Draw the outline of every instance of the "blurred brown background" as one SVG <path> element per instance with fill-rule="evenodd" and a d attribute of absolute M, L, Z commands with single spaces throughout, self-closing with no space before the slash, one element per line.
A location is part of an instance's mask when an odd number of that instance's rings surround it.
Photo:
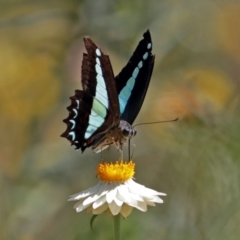
<path fill-rule="evenodd" d="M 68 114 L 66 108 L 70 103 L 69 97 L 73 94 L 75 89 L 80 89 L 81 56 L 84 50 L 82 38 L 88 34 L 110 57 L 116 75 L 128 60 L 146 28 L 151 30 L 153 43 L 153 51 L 156 55 L 156 61 L 151 83 L 143 106 L 135 123 L 163 120 L 179 117 L 179 122 L 154 125 L 139 126 L 137 135 L 132 141 L 136 146 L 134 152 L 134 159 L 137 163 L 136 181 L 147 186 L 166 193 L 165 203 L 149 209 L 148 213 L 142 213 L 135 210 L 122 225 L 123 239 L 210 240 L 220 239 L 237 240 L 240 235 L 240 151 L 239 147 L 240 139 L 240 5 L 240 1 L 208 0 L 158 0 L 140 1 L 46 0 L 2 0 L 0 4 L 0 179 L 1 198 L 0 211 L 0 240 L 104 239 L 112 239 L 112 220 L 105 213 L 94 221 L 94 232 L 90 231 L 89 223 L 91 216 L 85 212 L 78 214 L 74 212 L 72 202 L 67 202 L 68 196 L 96 184 L 95 168 L 101 157 L 88 150 L 82 155 L 80 151 L 75 151 L 67 140 L 59 137 L 66 127 L 62 121 Z"/>

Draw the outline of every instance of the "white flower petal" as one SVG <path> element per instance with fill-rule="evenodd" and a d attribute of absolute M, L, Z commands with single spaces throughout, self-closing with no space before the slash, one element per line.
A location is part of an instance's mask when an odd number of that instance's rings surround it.
<path fill-rule="evenodd" d="M 119 200 L 116 195 L 115 198 L 113 200 L 118 206 L 122 206 L 123 205 L 123 201 Z"/>
<path fill-rule="evenodd" d="M 126 202 L 130 202 L 131 200 L 131 198 L 129 196 L 129 191 L 127 187 L 124 185 L 122 184 L 118 186 L 117 193 L 116 197 L 120 200 Z"/>
<path fill-rule="evenodd" d="M 86 199 L 83 201 L 83 205 L 89 205 L 93 203 L 95 201 L 101 197 L 101 195 L 95 194 L 94 196 L 90 196 Z"/>
<path fill-rule="evenodd" d="M 78 207 L 80 205 L 81 205 L 84 200 L 85 199 L 82 199 L 78 201 L 74 204 L 73 209 L 74 207 L 74 209 Z"/>
<path fill-rule="evenodd" d="M 127 181 L 127 184 L 132 186 L 134 192 L 139 193 L 140 191 L 142 196 L 157 195 L 166 196 L 166 194 L 161 192 L 158 192 L 149 188 L 146 188 L 146 187 L 142 185 L 137 183 L 131 179 Z"/>
<path fill-rule="evenodd" d="M 144 202 L 138 202 L 138 205 L 134 207 L 140 210 L 141 211 L 146 212 L 147 210 L 147 204 Z"/>
<path fill-rule="evenodd" d="M 134 188 L 129 185 L 127 185 L 128 192 L 128 196 L 132 199 L 130 200 L 143 201 L 144 201 L 143 197 L 141 196 L 141 192 L 137 192 L 133 189 Z"/>
<path fill-rule="evenodd" d="M 138 201 L 134 200 L 130 201 L 132 202 L 124 202 L 130 206 L 135 208 L 138 204 Z"/>
<path fill-rule="evenodd" d="M 163 200 L 159 197 L 157 196 L 153 196 L 155 197 L 148 198 L 144 198 L 146 202 L 147 201 L 150 202 L 163 203 Z"/>
<path fill-rule="evenodd" d="M 111 184 L 111 190 L 110 191 L 106 193 L 106 199 L 107 203 L 111 203 L 115 197 L 117 193 L 117 189 L 115 184 Z"/>
<path fill-rule="evenodd" d="M 131 179 L 123 183 L 112 182 L 110 183 L 100 181 L 97 185 L 93 187 L 79 193 L 71 196 L 69 200 L 79 200 L 74 206 L 77 212 L 79 212 L 87 208 L 91 212 L 94 214 L 99 214 L 103 212 L 109 208 L 112 215 L 116 215 L 120 213 L 126 218 L 132 212 L 132 208 L 135 208 L 141 211 L 146 212 L 147 210 L 147 206 L 155 206 L 156 203 L 163 203 L 163 200 L 158 196 L 163 196 L 167 194 L 159 192 L 148 188 L 142 185 L 137 183 Z"/>
<path fill-rule="evenodd" d="M 107 184 L 102 182 L 102 184 L 101 184 L 97 193 L 94 194 L 96 195 L 90 196 L 86 199 L 83 201 L 83 205 L 88 205 L 92 203 L 98 199 L 102 196 L 106 194 L 108 190 L 108 186 Z"/>
<path fill-rule="evenodd" d="M 90 204 L 86 205 L 83 205 L 82 203 L 83 201 L 82 200 L 78 202 L 74 205 L 74 209 L 75 208 L 77 212 L 81 212 L 82 211 L 88 207 L 90 206 Z"/>
<path fill-rule="evenodd" d="M 98 183 L 98 184 L 93 187 L 90 188 L 86 190 L 82 191 L 81 192 L 70 196 L 68 200 L 69 201 L 73 201 L 78 200 L 82 198 L 86 198 L 88 196 L 93 194 L 97 192 L 101 184 L 101 182 Z"/>
<path fill-rule="evenodd" d="M 137 205 L 138 201 L 135 196 L 136 195 L 132 195 L 130 191 L 129 193 L 129 188 L 128 188 L 124 185 L 122 185 L 118 187 L 118 192 L 117 196 L 119 200 L 121 200 L 129 205 L 134 207 L 135 206 Z"/>
<path fill-rule="evenodd" d="M 138 194 L 130 192 L 129 193 L 129 197 L 130 195 L 131 199 L 138 201 L 142 201 L 143 203 L 144 199 L 140 194 Z M 131 191 L 132 191 L 132 189 L 128 189 Z"/>
<path fill-rule="evenodd" d="M 138 201 L 144 201 L 143 196 L 142 198 L 142 193 L 139 189 L 139 191 L 135 191 L 137 190 L 133 187 L 135 187 L 131 182 L 127 181 L 125 182 L 125 186 L 126 186 L 129 193 L 130 194 L 128 194 L 130 198 Z"/>
<path fill-rule="evenodd" d="M 155 206 L 157 205 L 153 202 L 147 201 L 146 199 L 145 203 L 149 206 Z"/>
<path fill-rule="evenodd" d="M 123 205 L 120 212 L 124 218 L 126 218 L 130 215 L 132 211 L 132 207 L 126 204 L 123 204 Z"/>
<path fill-rule="evenodd" d="M 110 210 L 113 216 L 114 215 L 115 216 L 116 215 L 120 212 L 121 208 L 121 206 L 118 206 L 113 200 L 112 202 L 108 204 Z"/>
<path fill-rule="evenodd" d="M 135 208 L 138 208 L 138 206 L 140 202 L 135 200 L 136 201 L 132 200 L 131 202 L 126 202 L 126 205 L 127 203 L 130 207 L 131 206 Z"/>
<path fill-rule="evenodd" d="M 94 208 L 92 209 L 96 209 L 103 205 L 106 201 L 106 195 L 101 196 L 98 200 L 97 200 L 93 203 L 92 207 Z"/>
<path fill-rule="evenodd" d="M 96 215 L 100 214 L 106 210 L 108 209 L 108 205 L 105 201 L 105 203 L 99 207 L 95 209 L 92 209 L 92 213 Z"/>
<path fill-rule="evenodd" d="M 138 184 L 133 181 L 129 181 L 128 184 L 128 185 L 132 185 L 132 191 L 137 194 L 138 191 L 144 199 L 145 202 L 146 200 L 158 203 L 163 203 L 163 200 L 156 195 L 166 195 L 166 194 L 155 191 L 151 189 L 147 188 L 142 185 Z"/>
<path fill-rule="evenodd" d="M 145 195 L 150 196 L 148 195 L 162 196 L 166 196 L 166 194 L 161 192 L 157 192 L 157 191 L 147 188 L 143 186 L 142 190 L 144 194 Z"/>

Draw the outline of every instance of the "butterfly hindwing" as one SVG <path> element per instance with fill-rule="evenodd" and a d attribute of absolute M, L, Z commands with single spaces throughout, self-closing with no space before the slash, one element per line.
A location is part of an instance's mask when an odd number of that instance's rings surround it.
<path fill-rule="evenodd" d="M 94 43 L 89 37 L 85 37 L 84 41 L 87 52 L 83 54 L 82 71 L 82 84 L 83 90 L 76 90 L 74 96 L 70 98 L 72 104 L 68 107 L 69 115 L 64 121 L 67 125 L 67 129 L 61 136 L 66 138 L 74 145 L 84 151 L 86 147 L 90 147 L 94 141 L 96 143 L 97 136 L 101 135 L 113 128 L 119 126 L 120 116 L 117 93 L 112 68 L 108 56 L 103 53 Z"/>
<path fill-rule="evenodd" d="M 152 43 L 150 33 L 148 30 L 143 34 L 143 39 L 139 43 L 136 49 L 127 64 L 115 78 L 118 95 L 121 118 L 131 124 L 132 124 L 140 110 L 146 94 L 150 80 L 154 64 L 154 57 L 152 54 Z"/>

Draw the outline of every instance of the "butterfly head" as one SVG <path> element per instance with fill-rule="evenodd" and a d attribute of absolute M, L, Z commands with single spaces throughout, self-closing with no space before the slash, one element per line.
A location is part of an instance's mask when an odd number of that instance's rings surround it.
<path fill-rule="evenodd" d="M 121 128 L 122 134 L 125 138 L 131 138 L 135 136 L 137 132 L 135 128 L 134 128 L 127 122 L 123 120 L 121 120 L 119 126 L 120 130 Z"/>

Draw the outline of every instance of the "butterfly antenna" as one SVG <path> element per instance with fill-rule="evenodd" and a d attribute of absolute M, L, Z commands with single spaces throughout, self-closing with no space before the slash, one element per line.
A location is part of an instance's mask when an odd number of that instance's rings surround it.
<path fill-rule="evenodd" d="M 105 157 L 107 159 L 109 155 L 110 151 L 111 144 L 110 146 L 109 144 L 109 148 L 108 146 L 107 151 Z"/>
<path fill-rule="evenodd" d="M 133 126 L 135 129 L 136 126 L 150 124 L 164 123 L 169 122 L 173 122 L 178 121 L 178 118 L 175 119 L 163 121 L 150 122 L 142 123 L 137 124 Z"/>

